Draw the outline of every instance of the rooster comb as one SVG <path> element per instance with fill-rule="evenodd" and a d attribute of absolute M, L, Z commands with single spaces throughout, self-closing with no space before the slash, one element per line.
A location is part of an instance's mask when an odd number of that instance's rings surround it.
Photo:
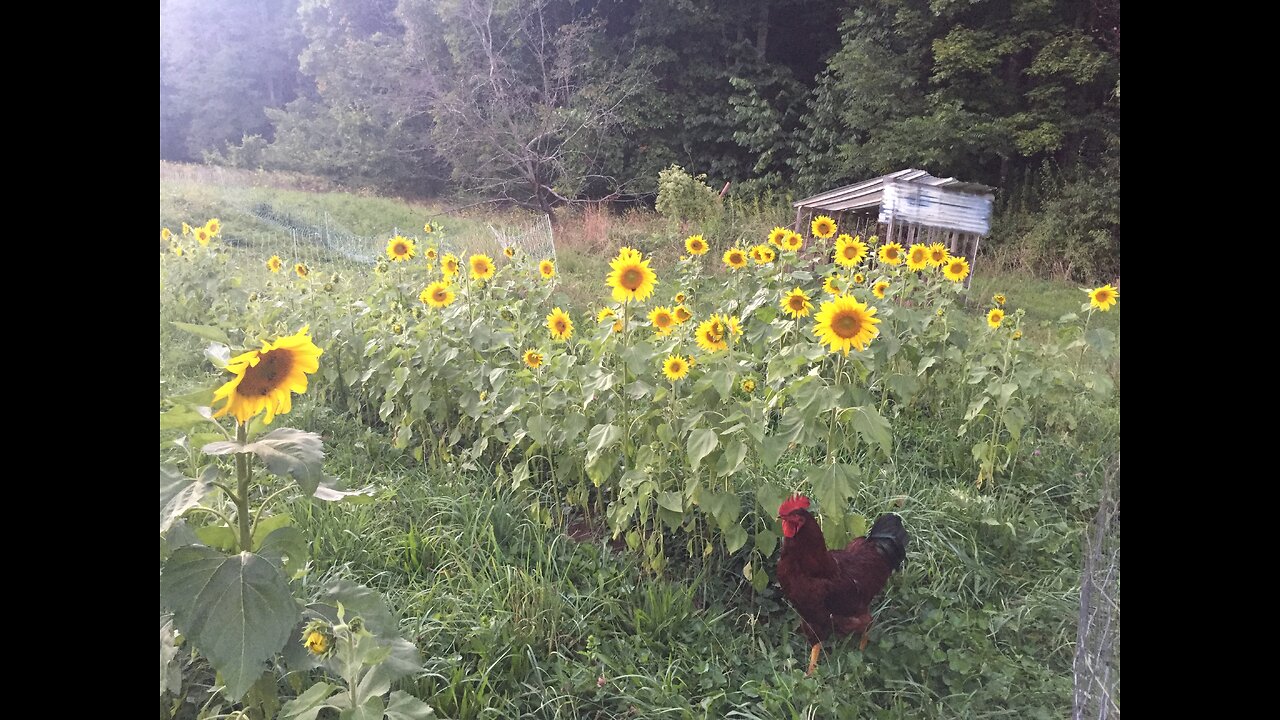
<path fill-rule="evenodd" d="M 779 516 L 784 516 L 798 509 L 807 509 L 810 505 L 810 500 L 804 496 L 796 494 L 792 496 L 781 505 L 778 512 Z"/>

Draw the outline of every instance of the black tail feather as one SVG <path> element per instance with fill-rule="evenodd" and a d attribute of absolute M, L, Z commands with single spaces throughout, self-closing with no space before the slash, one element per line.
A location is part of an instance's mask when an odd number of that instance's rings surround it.
<path fill-rule="evenodd" d="M 909 536 L 903 524 L 901 517 L 893 513 L 887 513 L 878 517 L 872 527 L 868 537 L 892 563 L 895 570 L 901 567 L 906 557 L 906 551 L 909 540 Z"/>

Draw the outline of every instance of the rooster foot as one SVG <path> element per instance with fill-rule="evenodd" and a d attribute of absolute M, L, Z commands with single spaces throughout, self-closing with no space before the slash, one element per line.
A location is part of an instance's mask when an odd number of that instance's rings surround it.
<path fill-rule="evenodd" d="M 810 654 L 810 663 L 806 673 L 806 677 L 812 676 L 816 668 L 820 651 L 822 647 L 821 643 L 817 643 L 812 646 Z"/>

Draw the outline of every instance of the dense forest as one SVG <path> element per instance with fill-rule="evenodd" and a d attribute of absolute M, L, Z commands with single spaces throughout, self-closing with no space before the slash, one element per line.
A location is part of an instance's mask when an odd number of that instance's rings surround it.
<path fill-rule="evenodd" d="M 545 210 L 583 199 L 652 204 L 659 170 L 676 163 L 718 188 L 730 181 L 734 198 L 792 198 L 908 167 L 998 187 L 994 244 L 1016 249 L 1026 267 L 1083 279 L 1119 273 L 1120 127 L 1120 0 L 326 0 L 162 0 L 160 44 L 160 158 L 300 171 L 409 196 L 475 192 Z"/>

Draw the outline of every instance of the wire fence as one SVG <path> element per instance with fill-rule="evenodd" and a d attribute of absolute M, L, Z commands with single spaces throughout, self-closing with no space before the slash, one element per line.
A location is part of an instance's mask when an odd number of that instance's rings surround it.
<path fill-rule="evenodd" d="M 1112 466 L 1105 472 L 1098 509 L 1093 522 L 1086 531 L 1084 561 L 1081 585 L 1079 622 L 1076 651 L 1073 665 L 1074 679 L 1073 720 L 1109 720 L 1120 717 L 1119 687 L 1120 646 L 1120 461 L 1118 455 Z"/>

